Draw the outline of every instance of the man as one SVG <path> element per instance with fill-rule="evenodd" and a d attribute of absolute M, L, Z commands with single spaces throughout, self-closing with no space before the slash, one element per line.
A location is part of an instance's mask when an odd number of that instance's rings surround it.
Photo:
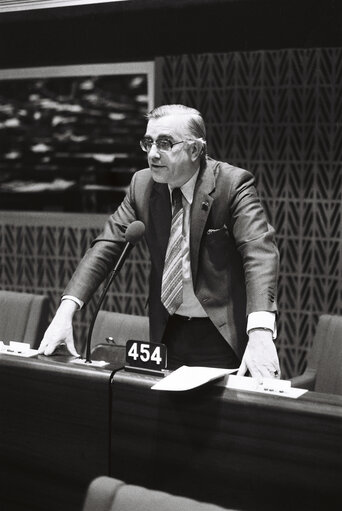
<path fill-rule="evenodd" d="M 117 240 L 117 243 L 98 243 L 86 253 L 66 289 L 60 306 L 41 343 L 39 352 L 49 356 L 60 343 L 65 342 L 70 352 L 77 357 L 72 330 L 72 321 L 75 311 L 89 299 L 113 266 L 121 251 L 127 226 L 135 220 L 142 220 L 146 227 L 145 237 L 151 257 L 149 300 L 150 333 L 151 341 L 165 343 L 168 349 L 169 368 L 176 368 L 183 364 L 219 367 L 239 367 L 239 375 L 245 374 L 248 370 L 253 377 L 280 377 L 278 357 L 273 340 L 276 333 L 275 315 L 278 268 L 278 253 L 274 239 L 274 230 L 269 226 L 255 189 L 253 176 L 248 172 L 225 163 L 214 161 L 206 155 L 205 128 L 202 116 L 197 110 L 180 105 L 165 105 L 155 109 L 149 114 L 146 132 L 140 145 L 147 154 L 149 168 L 139 171 L 133 176 L 129 191 L 119 208 L 109 219 L 101 237 Z"/>

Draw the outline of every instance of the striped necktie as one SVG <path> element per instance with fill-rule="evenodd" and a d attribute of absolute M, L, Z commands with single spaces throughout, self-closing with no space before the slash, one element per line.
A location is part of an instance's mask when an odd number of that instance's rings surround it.
<path fill-rule="evenodd" d="M 166 254 L 162 279 L 162 283 L 161 300 L 170 315 L 174 314 L 182 302 L 183 298 L 182 263 L 183 216 L 182 195 L 180 188 L 175 188 L 172 192 L 173 211 L 169 239 Z"/>

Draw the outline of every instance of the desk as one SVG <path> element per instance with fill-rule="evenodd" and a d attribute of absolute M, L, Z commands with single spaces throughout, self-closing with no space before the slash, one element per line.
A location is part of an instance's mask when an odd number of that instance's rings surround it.
<path fill-rule="evenodd" d="M 337 502 L 341 504 L 342 460 L 341 438 L 342 428 L 342 397 L 309 392 L 297 400 L 224 388 L 212 385 L 184 393 L 152 391 L 150 387 L 157 380 L 153 377 L 134 375 L 120 370 L 114 376 L 112 382 L 112 426 L 111 445 L 112 459 L 111 468 L 113 476 L 135 484 L 151 487 L 205 501 L 213 501 L 221 506 L 264 511 L 318 509 L 337 509 Z"/>
<path fill-rule="evenodd" d="M 342 465 L 341 447 L 342 419 L 342 397 L 310 393 L 297 400 L 226 389 L 212 384 L 186 393 L 163 393 L 149 389 L 158 378 L 129 373 L 107 365 L 105 369 L 71 364 L 68 357 L 58 356 L 29 359 L 0 355 L 1 416 L 0 423 L 0 508 L 9 511 L 80 511 L 88 483 L 96 476 L 106 474 L 136 484 L 244 510 L 265 511 L 340 509 Z"/>
<path fill-rule="evenodd" d="M 49 358 L 41 356 L 37 359 L 29 359 L 0 355 L 0 378 L 1 400 L 0 435 L 0 508 L 7 511 L 77 511 L 81 509 L 88 483 L 96 476 L 109 473 L 109 450 L 110 442 L 109 419 L 109 383 L 113 371 L 68 363 L 70 357 L 56 356 Z"/>

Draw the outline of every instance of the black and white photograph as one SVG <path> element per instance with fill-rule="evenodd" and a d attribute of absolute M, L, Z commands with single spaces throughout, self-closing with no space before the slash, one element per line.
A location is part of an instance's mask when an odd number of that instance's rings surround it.
<path fill-rule="evenodd" d="M 342 3 L 331 0 L 0 0 L 0 389 L 0 511 L 338 511 L 342 497 Z"/>

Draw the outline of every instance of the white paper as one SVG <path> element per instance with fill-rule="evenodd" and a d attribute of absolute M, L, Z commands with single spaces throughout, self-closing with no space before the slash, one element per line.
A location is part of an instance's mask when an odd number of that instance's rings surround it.
<path fill-rule="evenodd" d="M 307 392 L 309 391 L 306 389 L 296 388 L 292 388 L 292 387 L 286 391 L 282 394 L 280 394 L 281 396 L 290 398 L 295 399 L 296 399 Z"/>
<path fill-rule="evenodd" d="M 0 345 L 0 353 L 6 354 L 6 355 L 26 357 L 32 357 L 38 354 L 38 350 L 32 349 L 30 348 L 30 344 L 28 343 L 24 343 L 20 342 L 10 341 L 9 345 L 4 344 L 1 340 Z"/>
<path fill-rule="evenodd" d="M 103 361 L 92 360 L 91 363 L 86 361 L 86 359 L 78 358 L 76 358 L 70 361 L 70 362 L 81 365 L 86 365 L 89 367 L 93 366 L 94 367 L 102 367 L 109 364 L 109 362 Z"/>
<path fill-rule="evenodd" d="M 195 367 L 183 366 L 174 371 L 169 375 L 159 381 L 151 387 L 153 390 L 174 391 L 184 391 L 193 389 L 209 382 L 234 372 L 239 369 L 226 369 L 202 367 Z"/>
<path fill-rule="evenodd" d="M 250 391 L 265 394 L 274 395 L 296 399 L 308 391 L 306 389 L 292 388 L 291 385 L 291 381 L 287 380 L 281 380 L 273 378 L 264 378 L 262 382 L 260 382 L 255 378 L 231 375 L 228 375 L 223 382 L 219 382 L 218 385 L 223 385 L 227 388 Z"/>

